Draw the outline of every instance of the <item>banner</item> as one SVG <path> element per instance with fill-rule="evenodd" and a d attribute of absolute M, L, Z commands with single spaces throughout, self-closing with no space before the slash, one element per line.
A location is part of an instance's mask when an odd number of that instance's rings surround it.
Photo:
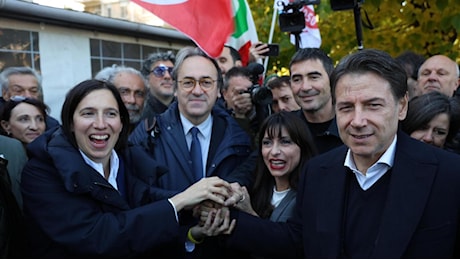
<path fill-rule="evenodd" d="M 224 45 L 227 41 L 229 36 L 234 32 L 233 14 L 232 3 L 228 0 L 131 0 L 157 16 L 176 29 L 189 37 L 205 52 L 212 57 L 218 57 L 222 51 Z"/>
<path fill-rule="evenodd" d="M 322 41 L 313 5 L 305 5 L 299 10 L 304 13 L 305 19 L 305 27 L 300 35 L 299 48 L 305 48 L 309 47 L 318 48 L 321 46 Z M 283 6 L 295 1 L 291 0 L 275 0 L 275 6 L 277 6 L 280 12 L 283 10 Z M 295 45 L 295 35 L 291 34 L 290 39 L 291 43 Z"/>

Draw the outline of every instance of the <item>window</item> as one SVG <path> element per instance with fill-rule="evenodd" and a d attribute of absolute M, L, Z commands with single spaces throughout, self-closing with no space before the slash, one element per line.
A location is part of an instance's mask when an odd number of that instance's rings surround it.
<path fill-rule="evenodd" d="M 124 19 L 128 18 L 127 6 L 122 6 L 120 7 L 121 11 L 120 11 L 121 13 L 120 17 Z"/>
<path fill-rule="evenodd" d="M 90 39 L 92 76 L 94 77 L 99 71 L 105 67 L 116 65 L 121 65 L 133 68 L 139 70 L 141 69 L 143 61 L 150 53 L 167 51 L 170 49 L 166 49 L 155 47 L 129 43 L 122 43 L 96 39 Z"/>
<path fill-rule="evenodd" d="M 0 72 L 4 67 L 19 66 L 25 66 L 30 67 L 35 70 L 40 71 L 40 57 L 38 39 L 38 33 L 36 32 L 19 30 L 0 28 Z"/>

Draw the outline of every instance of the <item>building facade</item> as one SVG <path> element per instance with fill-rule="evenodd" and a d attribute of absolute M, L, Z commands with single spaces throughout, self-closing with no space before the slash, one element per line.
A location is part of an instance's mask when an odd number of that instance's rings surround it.
<path fill-rule="evenodd" d="M 0 70 L 10 66 L 29 66 L 35 69 L 42 75 L 45 103 L 50 107 L 52 116 L 59 120 L 61 108 L 65 95 L 69 89 L 81 81 L 92 77 L 102 68 L 113 64 L 129 66 L 140 70 L 143 59 L 151 52 L 171 50 L 175 52 L 184 46 L 195 45 L 190 39 L 176 30 L 159 27 L 112 18 L 104 17 L 90 13 L 50 7 L 19 0 L 0 0 Z"/>

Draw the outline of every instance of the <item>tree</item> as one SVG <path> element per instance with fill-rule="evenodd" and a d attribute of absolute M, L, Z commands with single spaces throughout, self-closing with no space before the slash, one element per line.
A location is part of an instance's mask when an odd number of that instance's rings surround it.
<path fill-rule="evenodd" d="M 363 22 L 363 42 L 364 48 L 374 48 L 386 51 L 393 56 L 397 56 L 405 50 L 411 50 L 426 57 L 436 54 L 443 54 L 448 56 L 460 63 L 460 7 L 457 0 L 366 0 L 361 3 L 361 14 Z M 358 50 L 353 10 L 335 11 L 331 9 L 329 0 L 322 0 L 320 4 L 315 7 L 315 12 L 319 17 L 318 22 L 322 38 L 322 49 L 328 53 L 333 60 L 337 62 L 346 55 Z M 248 0 L 254 17 L 260 40 L 266 42 L 268 38 L 273 10 L 273 0 Z M 295 47 L 289 41 L 289 37 L 286 33 L 280 32 L 277 22 L 273 42 L 280 43 L 280 57 L 270 58 L 269 74 L 274 71 L 274 68 L 287 67 L 291 56 L 295 51 Z M 369 20 L 374 29 L 368 28 Z"/>

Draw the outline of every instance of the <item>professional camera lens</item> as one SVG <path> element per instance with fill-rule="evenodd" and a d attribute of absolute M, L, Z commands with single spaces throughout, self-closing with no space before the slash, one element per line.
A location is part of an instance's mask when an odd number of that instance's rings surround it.
<path fill-rule="evenodd" d="M 273 95 L 270 89 L 266 87 L 253 86 L 252 88 L 251 86 L 251 97 L 254 104 L 263 105 L 267 105 L 272 104 Z"/>

